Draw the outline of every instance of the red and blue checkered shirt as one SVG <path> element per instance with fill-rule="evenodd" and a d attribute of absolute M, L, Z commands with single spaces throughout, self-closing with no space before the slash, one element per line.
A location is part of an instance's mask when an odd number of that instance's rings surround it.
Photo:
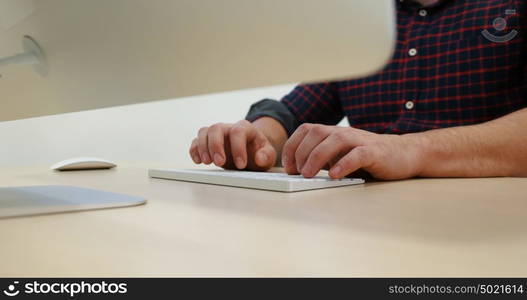
<path fill-rule="evenodd" d="M 366 78 L 316 84 L 300 84 L 280 101 L 297 120 L 280 120 L 282 124 L 291 123 L 295 127 L 304 122 L 334 125 L 346 117 L 352 127 L 379 133 L 394 133 L 399 134 L 424 131 L 432 129 L 481 123 L 497 118 L 527 106 L 527 49 L 526 0 L 446 0 L 433 7 L 424 8 L 409 0 L 397 2 L 398 37 L 395 54 L 386 68 L 374 75 Z M 289 134 L 295 129 L 285 126 Z"/>

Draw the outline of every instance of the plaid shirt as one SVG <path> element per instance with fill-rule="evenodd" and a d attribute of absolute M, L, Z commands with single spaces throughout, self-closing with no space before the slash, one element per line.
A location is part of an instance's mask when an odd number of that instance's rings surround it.
<path fill-rule="evenodd" d="M 301 84 L 281 100 L 294 120 L 279 120 L 283 125 L 287 123 L 295 125 L 285 126 L 290 135 L 299 124 L 306 122 L 335 125 L 346 116 L 351 126 L 378 133 L 394 133 L 398 134 L 423 131 L 432 129 L 481 123 L 497 118 L 527 106 L 526 41 L 527 29 L 525 17 L 527 12 L 525 0 L 444 0 L 434 7 L 424 8 L 409 0 L 397 1 L 398 8 L 397 17 L 398 39 L 394 55 L 388 66 L 380 72 L 367 78 L 315 84 Z M 274 114 L 258 113 L 258 109 L 253 107 L 252 118 Z"/>

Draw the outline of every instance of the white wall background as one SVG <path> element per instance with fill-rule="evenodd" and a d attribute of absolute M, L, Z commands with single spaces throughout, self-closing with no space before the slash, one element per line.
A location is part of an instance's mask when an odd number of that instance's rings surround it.
<path fill-rule="evenodd" d="M 194 138 L 199 128 L 218 122 L 234 122 L 244 117 L 251 103 L 264 98 L 280 98 L 292 89 L 292 84 L 272 87 L 205 95 L 141 104 L 28 119 L 5 122 L 0 122 L 0 166 L 27 166 L 38 165 L 49 166 L 64 159 L 81 156 L 92 156 L 104 158 L 120 163 L 132 163 L 149 162 L 171 165 L 190 162 L 187 153 L 190 141 Z"/>

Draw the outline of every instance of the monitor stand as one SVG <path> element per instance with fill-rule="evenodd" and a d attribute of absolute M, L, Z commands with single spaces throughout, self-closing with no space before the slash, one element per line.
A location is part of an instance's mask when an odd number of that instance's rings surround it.
<path fill-rule="evenodd" d="M 0 188 L 0 219 L 13 217 L 45 214 L 78 211 L 110 208 L 134 206 L 147 203 L 145 199 L 138 197 L 119 194 L 84 188 L 69 186 L 28 186 L 26 187 L 10 187 Z"/>

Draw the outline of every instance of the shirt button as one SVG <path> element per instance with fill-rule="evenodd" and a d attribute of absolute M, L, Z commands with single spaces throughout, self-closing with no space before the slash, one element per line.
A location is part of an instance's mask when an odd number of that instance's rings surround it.
<path fill-rule="evenodd" d="M 413 101 L 407 101 L 405 104 L 405 108 L 408 110 L 412 110 L 414 107 L 415 106 Z"/>
<path fill-rule="evenodd" d="M 426 17 L 428 13 L 427 10 L 423 9 L 419 11 L 419 15 L 422 17 Z"/>
<path fill-rule="evenodd" d="M 417 54 L 417 49 L 413 48 L 412 48 L 408 51 L 408 55 L 413 57 L 414 56 L 418 55 Z"/>

